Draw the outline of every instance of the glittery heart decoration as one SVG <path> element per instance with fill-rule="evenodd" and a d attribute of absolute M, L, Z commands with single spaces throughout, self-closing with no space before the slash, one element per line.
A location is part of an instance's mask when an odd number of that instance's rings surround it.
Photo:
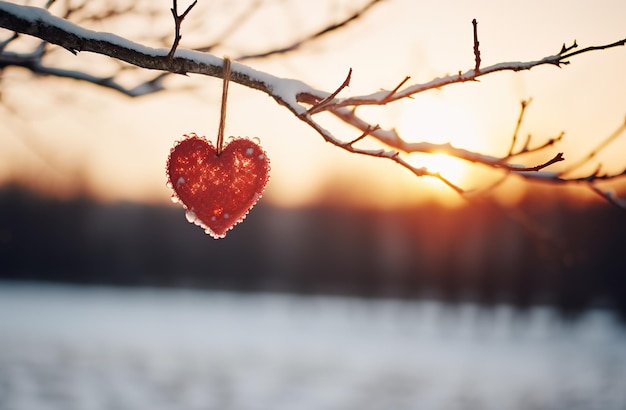
<path fill-rule="evenodd" d="M 255 142 L 246 138 L 233 138 L 220 152 L 205 138 L 192 134 L 187 135 L 172 148 L 167 163 L 168 184 L 175 192 L 173 199 L 181 201 L 187 210 L 188 220 L 204 228 L 206 233 L 217 239 L 223 238 L 232 227 L 243 220 L 262 195 L 265 186 L 269 178 L 269 160 L 263 149 Z"/>

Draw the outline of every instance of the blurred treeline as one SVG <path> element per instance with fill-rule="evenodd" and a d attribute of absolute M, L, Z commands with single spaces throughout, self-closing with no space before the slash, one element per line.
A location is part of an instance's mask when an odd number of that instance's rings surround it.
<path fill-rule="evenodd" d="M 102 204 L 86 197 L 64 200 L 45 197 L 16 186 L 6 186 L 0 190 L 0 279 L 59 281 L 86 284 L 187 287 L 244 291 L 261 291 L 357 295 L 371 297 L 432 297 L 451 302 L 470 300 L 482 304 L 510 303 L 522 309 L 535 304 L 552 304 L 567 314 L 575 314 L 589 307 L 600 305 L 614 309 L 626 319 L 626 213 L 605 203 L 584 204 L 562 199 L 547 198 L 544 194 L 529 196 L 514 208 L 506 208 L 489 201 L 481 201 L 456 209 L 446 209 L 434 204 L 403 210 L 372 210 L 333 206 L 299 209 L 282 209 L 260 204 L 224 239 L 216 241 L 185 220 L 181 206 L 158 206 L 132 203 Z"/>

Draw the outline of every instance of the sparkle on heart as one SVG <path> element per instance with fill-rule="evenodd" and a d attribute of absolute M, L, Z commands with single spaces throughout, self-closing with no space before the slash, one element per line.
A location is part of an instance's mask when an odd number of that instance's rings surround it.
<path fill-rule="evenodd" d="M 269 176 L 269 160 L 263 149 L 255 142 L 246 138 L 234 138 L 227 143 L 219 154 L 211 142 L 195 134 L 187 135 L 172 148 L 167 163 L 168 184 L 175 192 L 173 199 L 181 202 L 187 210 L 188 220 L 204 228 L 206 232 L 216 239 L 223 238 L 232 227 L 243 220 L 249 211 L 261 197 Z"/>

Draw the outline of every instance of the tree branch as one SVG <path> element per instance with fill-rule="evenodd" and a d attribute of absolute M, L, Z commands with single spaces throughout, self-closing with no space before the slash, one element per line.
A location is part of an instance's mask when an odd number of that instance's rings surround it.
<path fill-rule="evenodd" d="M 321 111 L 325 110 L 326 105 L 332 102 L 332 101 L 344 88 L 348 87 L 350 82 L 352 73 L 352 69 L 350 68 L 347 76 L 343 83 L 333 92 L 325 98 L 319 102 L 315 103 L 312 107 L 307 110 L 306 115 L 311 115 Z"/>
<path fill-rule="evenodd" d="M 73 70 L 46 66 L 42 64 L 41 58 L 20 54 L 7 52 L 0 55 L 0 69 L 10 66 L 25 67 L 35 74 L 46 75 L 83 81 L 94 84 L 120 92 L 131 97 L 135 97 L 158 92 L 165 90 L 162 79 L 169 74 L 164 72 L 158 74 L 151 79 L 136 85 L 135 87 L 129 88 L 117 82 L 114 76 L 103 77 L 95 76 L 85 72 Z"/>
<path fill-rule="evenodd" d="M 473 44 L 474 44 L 473 48 L 475 59 L 475 64 L 474 71 L 477 73 L 481 72 L 480 71 L 481 57 L 479 47 L 477 24 L 478 25 L 476 18 L 472 20 L 473 28 Z"/>
<path fill-rule="evenodd" d="M 545 57 L 537 60 L 521 62 L 507 62 L 499 63 L 483 68 L 478 72 L 473 68 L 455 75 L 450 75 L 437 78 L 425 83 L 411 85 L 402 90 L 395 92 L 392 98 L 388 97 L 389 91 L 380 91 L 369 95 L 357 96 L 343 99 L 339 99 L 331 106 L 336 107 L 370 105 L 383 105 L 387 103 L 409 97 L 421 92 L 432 89 L 436 89 L 453 84 L 462 83 L 475 80 L 480 77 L 502 71 L 511 71 L 516 72 L 528 70 L 543 65 L 552 65 L 559 66 L 562 64 L 569 64 L 566 58 L 585 52 L 601 50 L 626 45 L 626 39 L 600 46 L 589 47 L 574 54 L 558 54 Z"/>
<path fill-rule="evenodd" d="M 460 194 L 465 191 L 441 175 L 422 167 L 415 167 L 407 162 L 400 153 L 441 153 L 470 162 L 501 170 L 531 180 L 540 180 L 554 182 L 577 182 L 582 180 L 564 178 L 559 173 L 544 171 L 546 167 L 564 159 L 560 152 L 544 163 L 533 166 L 518 165 L 510 162 L 511 157 L 524 153 L 540 150 L 560 140 L 561 136 L 537 147 L 529 148 L 530 137 L 519 152 L 513 152 L 515 140 L 507 155 L 499 157 L 487 155 L 446 144 L 437 144 L 426 142 L 407 143 L 394 129 L 386 130 L 372 124 L 357 114 L 356 109 L 364 105 L 385 105 L 404 98 L 408 98 L 423 91 L 474 80 L 479 77 L 501 71 L 521 71 L 544 65 L 558 66 L 568 63 L 567 58 L 586 52 L 622 46 L 626 43 L 626 39 L 608 44 L 572 51 L 577 45 L 562 48 L 558 54 L 527 62 L 505 62 L 481 68 L 476 28 L 474 47 L 475 55 L 474 67 L 463 73 L 437 78 L 425 83 L 405 86 L 408 76 L 392 91 L 383 90 L 372 94 L 346 98 L 337 98 L 338 93 L 349 83 L 350 76 L 333 92 L 319 90 L 299 80 L 280 78 L 251 68 L 236 62 L 232 63 L 230 81 L 266 93 L 308 125 L 328 142 L 350 152 L 392 160 L 417 176 L 428 176 L 438 179 Z M 175 43 L 170 50 L 162 48 L 150 48 L 115 35 L 87 30 L 50 14 L 47 10 L 0 1 L 0 27 L 39 38 L 45 42 L 58 45 L 74 53 L 91 52 L 104 55 L 130 64 L 137 67 L 160 71 L 162 76 L 168 73 L 186 74 L 191 73 L 222 78 L 224 61 L 210 54 L 177 48 Z M 315 120 L 314 116 L 323 111 L 331 113 L 347 124 L 361 131 L 358 137 L 344 140 L 336 136 Z M 390 148 L 374 150 L 357 147 L 356 143 L 367 137 L 374 138 Z M 75 75 L 76 78 L 119 89 L 112 81 Z M 51 72 L 49 68 L 33 65 L 31 69 Z M 595 175 L 586 177 L 587 183 L 601 178 Z M 180 22 L 193 5 L 176 21 L 179 30 Z M 72 77 L 72 73 L 56 71 L 56 74 Z M 332 26 L 323 31 L 319 35 L 333 30 Z"/>
<path fill-rule="evenodd" d="M 564 161 L 565 159 L 562 152 L 558 152 L 554 157 L 547 161 L 541 164 L 535 166 L 529 167 L 521 166 L 519 167 L 513 166 L 507 169 L 517 172 L 537 172 L 551 165 L 561 161 Z"/>
<path fill-rule="evenodd" d="M 287 46 L 270 50 L 269 51 L 241 56 L 237 59 L 241 61 L 245 60 L 264 58 L 274 55 L 283 54 L 298 49 L 304 44 L 312 40 L 325 36 L 342 28 L 359 18 L 368 11 L 376 4 L 383 0 L 372 0 L 361 8 L 345 19 L 336 23 L 330 25 L 316 32 L 310 34 L 301 39 L 294 42 Z"/>
<path fill-rule="evenodd" d="M 177 48 L 182 37 L 180 32 L 182 23 L 184 19 L 195 5 L 197 4 L 197 0 L 190 4 L 186 10 L 180 15 L 178 14 L 177 5 L 177 0 L 173 0 L 173 6 L 171 10 L 175 25 L 175 37 L 171 48 L 168 54 L 169 59 L 173 58 L 175 52 Z"/>
<path fill-rule="evenodd" d="M 523 100 L 521 103 L 521 108 L 512 138 L 511 144 L 508 153 L 509 157 L 513 154 L 514 150 L 517 140 L 519 132 L 524 116 L 527 107 L 531 100 Z M 527 147 L 529 141 L 528 140 L 523 149 Z"/>
<path fill-rule="evenodd" d="M 188 50 L 180 50 L 174 58 L 168 58 L 169 50 L 158 48 L 150 48 L 109 33 L 96 32 L 79 27 L 63 19 L 53 16 L 47 11 L 41 8 L 19 5 L 0 1 L 0 27 L 20 33 L 37 37 L 48 43 L 59 45 L 73 53 L 82 52 L 91 52 L 107 56 L 141 68 L 181 74 L 193 73 L 222 78 L 223 60 L 212 55 Z M 271 81 L 279 81 L 276 77 L 256 71 L 239 64 L 233 64 L 233 75 L 230 79 L 245 86 L 271 94 L 267 83 Z"/>
<path fill-rule="evenodd" d="M 590 161 L 592 159 L 603 149 L 616 139 L 626 131 L 626 117 L 624 120 L 615 131 L 602 141 L 584 157 L 561 172 L 561 176 L 562 175 L 568 174 L 579 168 Z"/>

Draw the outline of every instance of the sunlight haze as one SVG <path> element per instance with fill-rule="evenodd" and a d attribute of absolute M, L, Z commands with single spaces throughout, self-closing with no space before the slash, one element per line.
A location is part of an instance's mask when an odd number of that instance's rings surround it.
<path fill-rule="evenodd" d="M 164 203 L 170 201 L 171 191 L 166 187 L 165 162 L 174 142 L 191 132 L 216 138 L 222 80 L 197 75 L 172 77 L 166 81 L 173 91 L 132 99 L 90 84 L 51 78 L 34 78 L 23 70 L 11 69 L 2 73 L 4 107 L 0 105 L 0 182 L 18 180 L 61 195 L 81 190 L 105 201 L 125 200 Z M 246 65 L 283 77 L 300 79 L 316 88 L 333 92 L 353 68 L 352 82 L 339 96 L 361 95 L 395 87 L 406 75 L 411 77 L 407 85 L 474 68 L 471 19 L 477 18 L 483 68 L 499 62 L 535 60 L 558 52 L 562 44 L 577 41 L 580 47 L 610 43 L 625 37 L 626 2 L 616 1 L 450 2 L 391 0 L 381 3 L 345 29 L 313 41 L 292 52 L 265 59 L 245 61 Z M 563 67 L 541 66 L 525 72 L 488 74 L 477 82 L 452 85 L 382 107 L 360 108 L 359 112 L 384 128 L 395 128 L 407 141 L 445 143 L 495 156 L 507 154 L 522 100 L 532 99 L 519 135 L 522 140 L 531 132 L 533 143 L 540 144 L 564 131 L 566 137 L 560 145 L 519 161 L 543 162 L 562 150 L 568 161 L 577 161 L 622 123 L 626 110 L 626 47 L 576 55 Z M 435 179 L 417 178 L 388 160 L 358 156 L 333 147 L 268 96 L 232 83 L 228 100 L 227 135 L 258 137 L 271 160 L 271 174 L 264 201 L 281 206 L 303 206 L 325 201 L 373 206 L 405 206 L 423 201 L 438 201 L 455 205 L 462 202 L 455 193 Z M 301 1 L 273 4 L 231 37 L 217 54 L 263 47 L 263 43 L 280 47 L 349 14 L 354 6 Z M 485 186 L 498 178 L 498 174 L 486 176 L 480 167 L 439 155 L 431 156 L 416 154 L 409 159 L 414 166 L 424 166 L 469 189 Z M 614 171 L 625 163 L 626 138 L 620 138 L 590 166 L 602 163 L 605 170 Z M 200 3 L 183 27 L 182 49 L 194 47 L 199 36 L 188 34 L 211 8 Z M 361 134 L 323 113 L 318 119 L 338 137 L 348 142 Z M 83 52 L 74 58 L 59 50 L 53 58 L 66 58 L 78 65 L 94 58 Z M 102 27 L 125 37 L 126 27 Z M 161 1 L 164 10 L 170 9 L 170 1 Z M 386 148 L 366 140 L 363 145 Z"/>

